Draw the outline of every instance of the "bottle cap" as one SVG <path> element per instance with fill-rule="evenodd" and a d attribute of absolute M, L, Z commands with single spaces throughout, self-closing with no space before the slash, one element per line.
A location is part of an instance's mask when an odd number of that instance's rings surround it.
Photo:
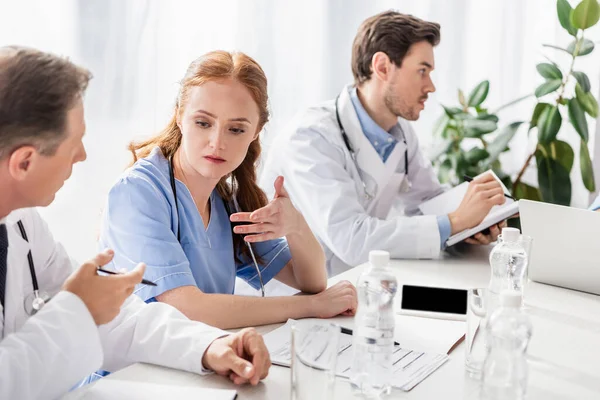
<path fill-rule="evenodd" d="M 519 239 L 520 233 L 519 229 L 515 228 L 506 227 L 502 229 L 502 240 L 506 242 L 517 242 Z"/>
<path fill-rule="evenodd" d="M 522 293 L 518 291 L 510 289 L 502 291 L 500 295 L 500 304 L 502 307 L 515 308 L 520 308 L 522 304 Z"/>
<path fill-rule="evenodd" d="M 377 267 L 383 267 L 388 265 L 389 264 L 390 256 L 389 252 L 380 250 L 373 250 L 369 252 L 369 261 L 372 266 Z"/>

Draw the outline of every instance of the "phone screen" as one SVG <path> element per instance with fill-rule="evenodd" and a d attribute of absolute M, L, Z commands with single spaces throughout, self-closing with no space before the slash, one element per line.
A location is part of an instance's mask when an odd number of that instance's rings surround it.
<path fill-rule="evenodd" d="M 402 291 L 401 309 L 435 312 L 458 314 L 466 315 L 467 309 L 467 290 L 417 286 L 403 285 Z"/>

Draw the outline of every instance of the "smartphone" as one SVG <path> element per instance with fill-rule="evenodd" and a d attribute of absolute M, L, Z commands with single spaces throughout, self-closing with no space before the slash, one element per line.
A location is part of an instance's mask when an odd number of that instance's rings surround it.
<path fill-rule="evenodd" d="M 444 288 L 408 285 L 402 285 L 402 289 L 399 294 L 397 312 L 401 314 L 443 319 L 458 320 L 466 320 L 467 306 L 467 289 Z"/>

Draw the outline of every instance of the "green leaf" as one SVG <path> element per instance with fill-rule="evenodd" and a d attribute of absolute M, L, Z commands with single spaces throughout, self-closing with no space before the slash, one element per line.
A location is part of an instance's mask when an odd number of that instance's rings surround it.
<path fill-rule="evenodd" d="M 568 103 L 568 111 L 569 119 L 571 123 L 584 142 L 587 143 L 589 135 L 587 122 L 586 118 L 585 113 L 580 103 L 576 98 L 571 98 Z"/>
<path fill-rule="evenodd" d="M 502 129 L 496 138 L 488 145 L 487 149 L 489 156 L 487 163 L 489 165 L 495 161 L 496 161 L 499 156 L 506 148 L 518 130 L 518 129 L 523 122 L 514 122 Z"/>
<path fill-rule="evenodd" d="M 593 192 L 595 191 L 595 183 L 594 178 L 593 167 L 591 159 L 590 160 L 589 150 L 585 142 L 581 141 L 580 150 L 580 166 L 582 178 L 584 185 L 588 191 Z"/>
<path fill-rule="evenodd" d="M 552 64 L 548 63 L 541 63 L 536 66 L 537 71 L 539 72 L 541 76 L 548 80 L 554 80 L 556 79 L 561 80 L 563 77 L 562 73 L 558 67 Z"/>
<path fill-rule="evenodd" d="M 488 157 L 489 155 L 488 151 L 484 149 L 476 147 L 474 147 L 465 153 L 464 157 L 466 162 L 470 164 L 475 164 L 484 159 Z"/>
<path fill-rule="evenodd" d="M 468 165 L 465 170 L 463 176 L 466 175 L 471 177 L 476 176 L 484 172 L 486 170 L 482 170 L 476 163 L 475 165 L 471 164 L 472 165 Z"/>
<path fill-rule="evenodd" d="M 465 96 L 462 90 L 460 89 L 458 89 L 458 94 L 459 102 L 464 108 L 468 107 Z"/>
<path fill-rule="evenodd" d="M 485 113 L 477 116 L 476 118 L 480 120 L 492 121 L 496 123 L 498 123 L 499 119 L 495 114 L 489 114 Z"/>
<path fill-rule="evenodd" d="M 557 80 L 550 80 L 545 82 L 536 88 L 535 93 L 536 97 L 538 97 L 538 98 L 553 92 L 557 90 L 561 85 L 562 81 L 559 79 L 555 79 Z"/>
<path fill-rule="evenodd" d="M 452 168 L 456 176 L 461 178 L 462 180 L 462 177 L 465 173 L 466 169 L 468 165 L 465 160 L 462 152 L 459 152 L 451 154 Z"/>
<path fill-rule="evenodd" d="M 492 121 L 474 119 L 463 121 L 464 137 L 478 138 L 487 133 L 494 132 L 497 128 L 497 124 Z"/>
<path fill-rule="evenodd" d="M 574 152 L 570 145 L 566 142 L 559 140 L 555 140 L 547 144 L 538 144 L 538 149 L 542 148 L 544 152 L 544 155 L 553 159 L 558 162 L 570 173 L 574 162 Z"/>
<path fill-rule="evenodd" d="M 443 105 L 442 105 L 448 117 L 453 118 L 455 115 L 463 112 L 463 110 L 457 107 L 447 107 Z"/>
<path fill-rule="evenodd" d="M 576 6 L 571 15 L 570 21 L 572 25 L 576 28 L 581 29 L 586 29 L 596 24 L 600 17 L 600 6 L 597 0 L 583 0 Z"/>
<path fill-rule="evenodd" d="M 592 52 L 594 48 L 594 42 L 588 39 L 583 39 L 583 42 L 582 42 L 578 51 L 577 56 L 584 56 Z M 567 53 L 568 51 L 571 55 L 575 55 L 575 51 L 577 43 L 578 40 L 573 40 L 575 41 L 571 42 L 567 48 Z"/>
<path fill-rule="evenodd" d="M 538 119 L 541 114 L 547 107 L 551 107 L 552 105 L 548 103 L 545 103 L 541 102 L 536 104 L 530 123 L 529 129 L 531 129 L 538 124 Z"/>
<path fill-rule="evenodd" d="M 485 80 L 478 84 L 471 92 L 469 96 L 468 103 L 469 107 L 476 107 L 482 104 L 486 98 L 488 94 L 489 90 L 489 81 Z"/>
<path fill-rule="evenodd" d="M 596 99 L 592 94 L 593 93 L 589 92 L 587 94 L 587 101 L 584 107 L 585 110 L 591 117 L 596 118 L 598 117 L 598 109 L 599 109 L 597 100 Z"/>
<path fill-rule="evenodd" d="M 540 115 L 537 126 L 538 126 L 538 138 L 539 142 L 544 143 L 548 143 L 554 140 L 559 130 L 562 123 L 562 118 L 560 112 L 556 106 L 551 106 L 544 109 L 544 110 Z"/>
<path fill-rule="evenodd" d="M 585 93 L 589 92 L 591 87 L 589 79 L 587 75 L 583 72 L 577 71 L 575 71 L 571 74 L 574 76 Z"/>
<path fill-rule="evenodd" d="M 571 55 L 572 55 L 572 52 L 566 49 L 562 48 L 561 47 L 549 44 L 543 44 L 544 48 L 545 47 L 551 48 L 563 51 Z"/>
<path fill-rule="evenodd" d="M 513 188 L 513 196 L 518 199 L 525 199 L 537 201 L 541 201 L 541 194 L 538 188 L 529 185 L 522 182 L 518 182 Z"/>
<path fill-rule="evenodd" d="M 572 8 L 567 0 L 557 0 L 557 11 L 558 17 L 562 27 L 571 35 L 575 37 L 577 33 L 577 29 L 571 24 L 570 20 L 572 12 Z"/>
<path fill-rule="evenodd" d="M 543 153 L 539 149 L 536 153 L 536 158 L 538 173 L 538 179 L 539 187 L 542 199 L 545 202 L 570 206 L 571 196 L 571 183 L 569 173 L 561 163 L 549 157 L 545 157 Z"/>
<path fill-rule="evenodd" d="M 454 119 L 459 120 L 471 119 L 475 118 L 471 114 L 463 112 L 461 112 L 454 115 Z"/>
<path fill-rule="evenodd" d="M 596 118 L 598 117 L 598 104 L 595 98 L 591 92 L 585 93 L 579 84 L 576 84 L 575 91 L 577 100 L 580 104 L 584 110 L 584 111 L 588 113 L 591 117 Z"/>

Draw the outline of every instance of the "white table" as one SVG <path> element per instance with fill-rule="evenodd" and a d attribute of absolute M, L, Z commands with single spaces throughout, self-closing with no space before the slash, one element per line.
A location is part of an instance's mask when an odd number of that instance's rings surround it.
<path fill-rule="evenodd" d="M 534 330 L 528 353 L 530 357 L 528 399 L 585 399 L 600 398 L 600 297 L 531 282 L 527 288 L 525 302 L 533 323 Z M 438 286 L 463 288 L 487 286 L 489 278 L 488 248 L 477 248 L 463 254 L 445 254 L 439 260 L 393 260 L 392 265 L 400 284 L 434 285 Z M 463 341 L 450 355 L 450 360 L 410 392 L 394 391 L 389 398 L 432 399 L 478 399 L 479 383 L 468 377 L 464 370 L 465 345 Z M 235 386 L 226 379 L 215 375 L 203 377 L 194 374 L 146 364 L 135 364 L 98 381 L 94 385 L 102 385 L 103 381 L 111 379 L 230 389 Z M 273 366 L 266 380 L 256 387 L 246 386 L 238 387 L 238 399 L 267 399 L 280 400 L 289 398 L 290 372 L 288 368 Z M 360 266 L 328 280 L 330 284 L 345 279 L 355 282 L 365 266 Z M 350 385 L 344 381 L 337 381 L 335 398 L 342 399 L 351 399 Z M 66 396 L 70 400 L 83 398 L 88 388 L 83 388 Z M 257 328 L 262 333 L 266 333 L 281 325 L 270 325 Z"/>

